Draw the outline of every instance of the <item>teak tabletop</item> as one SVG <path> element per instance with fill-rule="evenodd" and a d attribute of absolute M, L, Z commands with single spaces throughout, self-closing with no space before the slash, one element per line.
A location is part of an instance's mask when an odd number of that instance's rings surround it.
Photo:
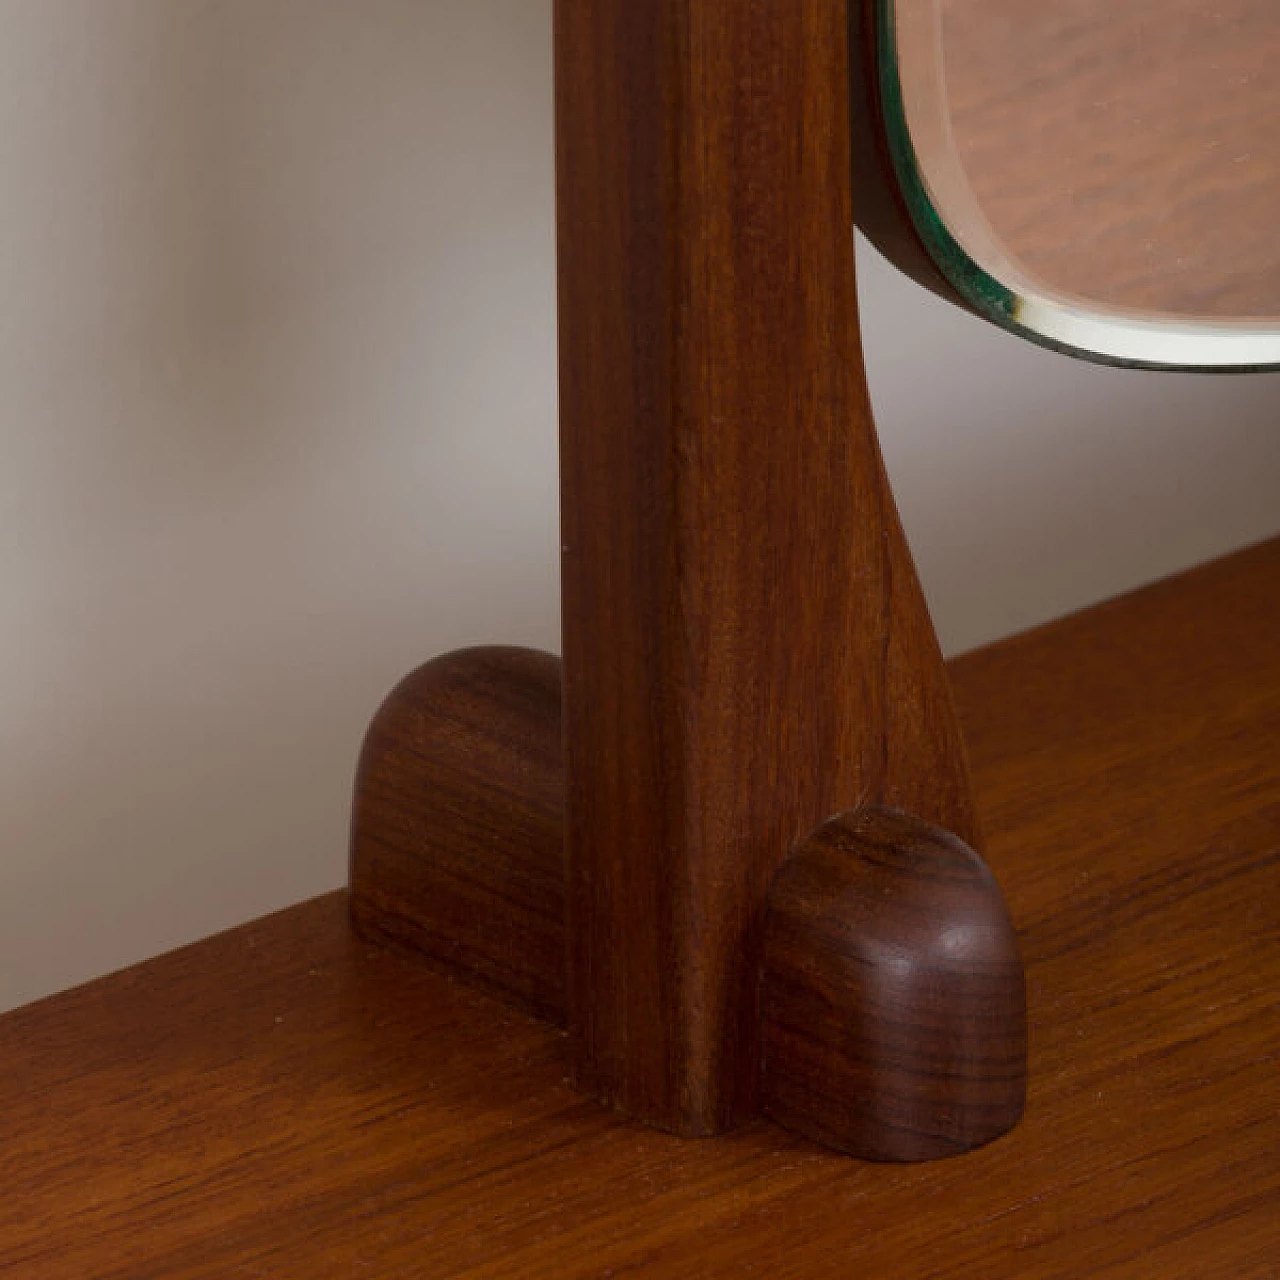
<path fill-rule="evenodd" d="M 928 1165 L 874 1165 L 827 1153 L 761 1121 L 716 1140 L 677 1140 L 616 1117 L 567 1088 L 562 1034 L 351 935 L 343 893 L 331 894 L 0 1018 L 1 1274 L 17 1278 L 431 1276 L 913 1277 L 917 1276 L 1248 1277 L 1280 1274 L 1280 539 L 952 662 L 992 862 L 1018 923 L 1029 982 L 1031 1088 L 1026 1117 L 1012 1134 L 967 1156 Z"/>

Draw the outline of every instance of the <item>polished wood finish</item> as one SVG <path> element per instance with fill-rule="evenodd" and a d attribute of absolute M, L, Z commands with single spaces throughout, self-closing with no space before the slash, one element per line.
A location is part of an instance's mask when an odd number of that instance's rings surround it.
<path fill-rule="evenodd" d="M 435 658 L 404 679 L 386 699 L 368 730 L 357 771 L 351 841 L 351 911 L 362 935 L 426 957 L 466 980 L 489 987 L 557 1023 L 565 1019 L 564 787 L 559 659 L 527 649 L 492 647 L 465 650 Z"/>
<path fill-rule="evenodd" d="M 806 831 L 843 806 L 904 803 L 977 839 L 964 755 L 938 649 L 887 487 L 861 373 L 851 247 L 847 51 L 840 8 L 814 2 L 801 17 L 773 0 L 730 11 L 707 0 L 673 0 L 648 8 L 565 0 L 556 9 L 558 179 L 566 674 L 561 695 L 555 658 L 516 650 L 469 650 L 432 661 L 396 688 L 371 725 L 357 780 L 352 842 L 352 917 L 365 937 L 396 943 L 568 1026 L 578 1085 L 624 1111 L 684 1135 L 717 1133 L 758 1111 L 760 941 L 771 875 Z M 831 1132 L 843 1135 L 858 1099 L 838 1097 Z M 807 1133 L 823 1123 L 791 1106 Z M 911 923 L 885 918 L 882 935 Z"/>
<path fill-rule="evenodd" d="M 950 665 L 989 839 L 987 853 L 1018 923 L 1028 978 L 1031 1081 L 1026 1117 L 1009 1135 L 961 1158 L 920 1165 L 875 1165 L 834 1155 L 761 1121 L 715 1143 L 673 1139 L 603 1110 L 568 1087 L 564 1035 L 351 934 L 344 895 L 331 895 L 0 1018 L 0 1274 L 26 1280 L 222 1280 L 227 1276 L 514 1277 L 832 1277 L 865 1276 L 1112 1280 L 1265 1280 L 1280 1257 L 1280 541 L 955 661 Z"/>
<path fill-rule="evenodd" d="M 939 652 L 882 468 L 863 376 L 854 285 L 845 6 L 822 0 L 559 0 L 556 7 L 557 149 L 570 1034 L 572 1071 L 582 1087 L 634 1116 L 687 1135 L 717 1132 L 757 1111 L 759 945 L 768 883 L 792 845 L 832 813 L 874 801 L 906 808 L 977 843 L 964 755 Z"/>
<path fill-rule="evenodd" d="M 955 836 L 901 811 L 867 806 L 829 820 L 796 847 L 770 883 L 764 933 L 761 992 L 763 1105 L 767 1114 L 787 1127 L 839 1150 L 879 1160 L 920 1160 L 958 1154 L 1004 1133 L 1021 1115 L 1025 1093 L 1025 998 L 1016 938 L 998 887 L 979 856 Z M 551 655 L 509 647 L 448 653 L 412 673 L 386 699 L 370 727 L 359 762 L 353 818 L 350 910 L 360 936 L 398 949 L 562 1025 L 565 1017 L 564 789 L 560 747 L 561 663 Z"/>
<path fill-rule="evenodd" d="M 785 1126 L 838 1150 L 875 1160 L 926 1160 L 964 1153 L 1008 1131 L 1022 1115 L 1026 1090 L 1026 1013 L 1023 975 L 1015 932 L 997 884 L 981 858 L 957 837 L 900 811 L 869 807 L 830 819 L 802 844 L 776 875 L 769 894 L 762 981 L 763 1096 L 765 1113 Z"/>

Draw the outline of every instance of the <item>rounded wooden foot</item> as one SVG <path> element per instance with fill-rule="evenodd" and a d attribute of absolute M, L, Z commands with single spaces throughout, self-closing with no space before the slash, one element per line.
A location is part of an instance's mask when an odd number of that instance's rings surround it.
<path fill-rule="evenodd" d="M 1018 1122 L 1025 1100 L 1026 1023 L 1024 982 L 1015 934 L 997 884 L 979 856 L 958 838 L 903 812 L 872 808 L 834 817 L 805 841 L 772 881 L 766 918 L 762 988 L 763 1090 L 765 1110 L 778 1122 L 829 1146 L 873 1160 L 916 1161 L 958 1154 L 997 1137 Z"/>
<path fill-rule="evenodd" d="M 553 1020 L 564 1020 L 566 955 L 565 936 L 564 803 L 559 658 L 529 649 L 494 647 L 456 651 L 428 662 L 396 686 L 373 719 L 360 757 L 355 790 L 351 847 L 351 911 L 358 931 L 368 938 L 410 949 Z"/>

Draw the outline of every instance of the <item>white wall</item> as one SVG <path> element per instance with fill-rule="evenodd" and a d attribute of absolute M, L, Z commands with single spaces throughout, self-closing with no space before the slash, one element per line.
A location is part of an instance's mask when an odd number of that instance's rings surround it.
<path fill-rule="evenodd" d="M 0 1006 L 16 1004 L 342 883 L 351 770 L 366 720 L 393 679 L 435 651 L 478 641 L 557 645 L 549 0 L 0 0 L 0 762 Z M 862 258 L 868 353 L 886 452 L 940 630 L 951 651 L 979 643 L 1280 530 L 1280 379 L 1137 375 L 1078 365 L 1017 342 L 937 303 L 867 254 Z"/>

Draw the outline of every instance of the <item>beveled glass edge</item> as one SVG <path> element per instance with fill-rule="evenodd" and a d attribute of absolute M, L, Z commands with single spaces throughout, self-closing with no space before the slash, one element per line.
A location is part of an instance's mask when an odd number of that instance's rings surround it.
<path fill-rule="evenodd" d="M 1055 351 L 1107 365 L 1130 368 L 1232 373 L 1280 370 L 1280 323 L 1271 326 L 1245 321 L 1210 321 L 1148 316 L 1100 304 L 1088 308 L 1025 276 L 1005 282 L 979 264 L 953 235 L 931 194 L 911 136 L 898 60 L 898 0 L 875 0 L 876 73 L 887 144 L 896 180 L 916 233 L 936 266 L 970 309 L 1003 329 Z M 936 5 L 937 0 L 904 0 L 908 3 Z M 942 66 L 933 67 L 940 78 Z"/>

